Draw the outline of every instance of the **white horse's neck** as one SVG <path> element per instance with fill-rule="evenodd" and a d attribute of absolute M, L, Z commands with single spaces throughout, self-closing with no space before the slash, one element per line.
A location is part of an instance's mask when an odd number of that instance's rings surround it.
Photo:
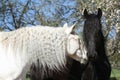
<path fill-rule="evenodd" d="M 52 69 L 55 68 L 59 68 L 61 64 L 63 67 L 66 63 L 66 46 L 65 48 L 66 44 L 66 38 L 64 30 L 60 30 L 56 28 L 57 29 L 48 28 L 50 29 L 35 27 L 37 28 L 27 28 L 29 29 L 24 28 L 20 30 L 11 32 L 7 34 L 6 35 L 10 34 L 5 38 L 4 39 L 2 43 L 4 47 L 4 45 L 6 45 L 4 49 L 7 50 L 8 47 L 9 51 L 8 50 L 7 54 L 11 54 L 14 55 L 15 58 L 19 59 L 19 61 L 20 61 L 22 65 L 24 63 L 22 62 L 23 60 L 25 64 L 28 63 L 36 62 L 38 58 L 42 66 L 50 66 L 48 67 Z M 10 36 L 11 33 L 12 36 Z M 8 43 L 8 44 L 6 43 L 7 41 Z M 54 34 L 53 32 L 54 30 Z M 9 48 L 8 46 L 9 44 Z"/>

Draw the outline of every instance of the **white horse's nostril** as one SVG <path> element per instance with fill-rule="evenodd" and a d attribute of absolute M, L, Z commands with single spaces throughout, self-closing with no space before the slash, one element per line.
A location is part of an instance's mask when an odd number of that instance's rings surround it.
<path fill-rule="evenodd" d="M 81 64 L 86 64 L 88 59 L 87 58 L 86 53 L 82 52 L 81 50 L 77 50 L 76 55 L 79 56 L 79 60 Z"/>
<path fill-rule="evenodd" d="M 82 64 L 86 64 L 87 62 L 87 60 L 85 59 L 81 59 L 80 62 Z"/>
<path fill-rule="evenodd" d="M 81 51 L 79 50 L 77 50 L 76 55 L 80 57 L 82 57 Z"/>

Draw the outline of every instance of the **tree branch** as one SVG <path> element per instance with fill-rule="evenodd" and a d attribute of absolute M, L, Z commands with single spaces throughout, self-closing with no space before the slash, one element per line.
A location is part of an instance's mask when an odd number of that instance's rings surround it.
<path fill-rule="evenodd" d="M 13 7 L 11 3 L 9 2 L 8 1 L 8 6 L 9 6 L 12 17 L 14 26 L 16 30 L 18 28 L 16 19 L 13 11 Z"/>
<path fill-rule="evenodd" d="M 31 0 L 28 0 L 22 11 L 22 12 L 18 20 L 18 28 L 20 28 L 21 21 L 23 17 L 24 13 L 25 14 L 28 7 L 28 5 Z"/>

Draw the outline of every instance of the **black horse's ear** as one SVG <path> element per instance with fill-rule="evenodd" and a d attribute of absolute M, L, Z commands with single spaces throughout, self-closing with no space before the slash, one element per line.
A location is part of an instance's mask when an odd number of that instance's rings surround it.
<path fill-rule="evenodd" d="M 88 18 L 89 15 L 87 9 L 85 9 L 83 15 L 84 13 L 84 18 Z"/>
<path fill-rule="evenodd" d="M 101 18 L 102 16 L 102 11 L 99 7 L 98 9 L 98 15 L 97 13 L 98 18 Z"/>

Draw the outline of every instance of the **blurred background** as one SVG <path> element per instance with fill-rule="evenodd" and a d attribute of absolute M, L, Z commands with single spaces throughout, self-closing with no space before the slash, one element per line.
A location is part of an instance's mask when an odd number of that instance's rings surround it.
<path fill-rule="evenodd" d="M 19 28 L 28 26 L 29 27 L 37 25 L 52 26 L 58 27 L 59 26 L 63 26 L 64 23 L 68 23 L 70 25 L 75 24 L 73 23 L 78 22 L 76 26 L 77 28 L 76 33 L 81 35 L 84 22 L 83 14 L 82 14 L 84 9 L 86 9 L 91 13 L 95 13 L 97 12 L 97 8 L 101 8 L 103 12 L 103 15 L 101 21 L 102 21 L 103 31 L 105 38 L 106 44 L 107 54 L 111 63 L 112 69 L 111 80 L 120 80 L 120 0 L 0 0 L 0 31 L 11 31 Z"/>

